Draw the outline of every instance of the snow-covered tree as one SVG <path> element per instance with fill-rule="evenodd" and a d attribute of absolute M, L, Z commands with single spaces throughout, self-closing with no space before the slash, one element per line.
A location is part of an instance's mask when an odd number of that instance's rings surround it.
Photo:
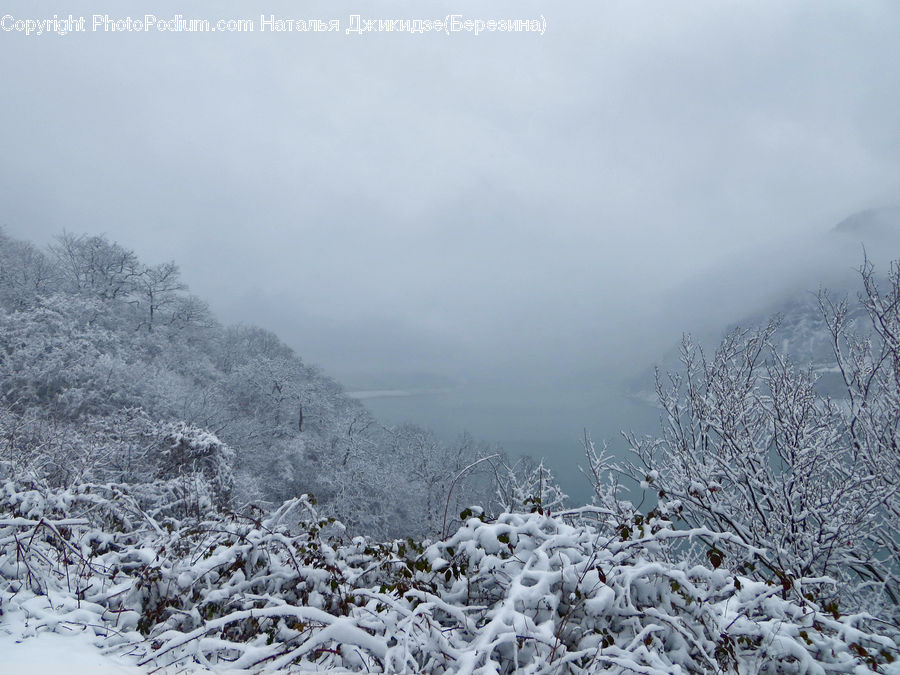
<path fill-rule="evenodd" d="M 96 236 L 74 235 L 67 232 L 58 237 L 50 249 L 64 284 L 71 291 L 110 300 L 126 296 L 133 292 L 135 283 L 141 272 L 141 266 L 135 254 L 119 245 L 108 241 L 104 237 Z"/>
<path fill-rule="evenodd" d="M 899 325 L 900 276 L 894 266 L 886 289 L 881 291 L 870 266 L 863 269 L 865 292 L 860 300 L 871 316 L 873 332 L 862 337 L 847 330 L 848 304 L 821 294 L 822 312 L 833 338 L 836 361 L 846 383 L 847 399 L 836 400 L 817 392 L 817 374 L 794 363 L 776 347 L 777 321 L 760 328 L 733 331 L 710 356 L 685 337 L 681 352 L 683 371 L 657 376 L 657 396 L 663 412 L 661 435 L 654 437 L 626 436 L 637 460 L 626 471 L 659 497 L 659 511 L 676 521 L 736 535 L 742 543 L 765 551 L 749 554 L 747 548 L 728 546 L 705 552 L 762 578 L 782 584 L 786 592 L 805 578 L 829 577 L 839 581 L 832 599 L 850 607 L 883 608 L 896 614 L 900 595 L 897 527 L 900 459 L 896 444 L 900 405 L 897 371 L 900 354 L 893 337 Z"/>

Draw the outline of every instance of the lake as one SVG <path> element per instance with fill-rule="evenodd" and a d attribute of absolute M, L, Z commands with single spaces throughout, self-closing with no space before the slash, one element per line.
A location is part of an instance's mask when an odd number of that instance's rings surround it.
<path fill-rule="evenodd" d="M 647 403 L 610 388 L 556 392 L 540 395 L 534 390 L 512 391 L 496 385 L 478 384 L 439 389 L 384 389 L 347 392 L 352 396 L 361 400 L 379 420 L 388 425 L 410 422 L 432 430 L 443 440 L 450 442 L 466 431 L 477 440 L 500 445 L 513 457 L 527 455 L 545 460 L 574 505 L 589 502 L 592 488 L 578 468 L 586 465 L 583 443 L 584 431 L 588 431 L 598 447 L 606 438 L 612 454 L 622 456 L 626 448 L 620 432 L 625 429 L 648 434 L 658 427 L 659 411 Z"/>

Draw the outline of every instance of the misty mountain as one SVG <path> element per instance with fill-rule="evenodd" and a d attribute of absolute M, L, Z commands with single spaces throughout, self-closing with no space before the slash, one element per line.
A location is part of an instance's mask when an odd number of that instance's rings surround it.
<path fill-rule="evenodd" d="M 833 349 L 824 320 L 819 298 L 820 291 L 833 301 L 845 299 L 855 300 L 863 290 L 858 271 L 867 259 L 875 268 L 875 272 L 883 279 L 892 260 L 900 250 L 900 206 L 865 210 L 852 214 L 821 234 L 818 240 L 805 242 L 806 246 L 792 248 L 791 252 L 804 257 L 798 263 L 804 270 L 804 279 L 785 276 L 779 289 L 768 292 L 768 297 L 753 310 L 736 319 L 717 325 L 684 326 L 687 335 L 710 354 L 725 335 L 736 330 L 763 326 L 775 317 L 779 327 L 774 338 L 779 349 L 801 367 L 810 366 L 818 378 L 818 389 L 823 393 L 839 397 L 846 395 L 838 379 Z M 654 368 L 647 368 L 626 382 L 627 393 L 636 399 L 655 404 Z M 662 373 L 681 370 L 680 346 L 676 344 L 669 348 L 655 366 Z M 851 301 L 849 317 L 855 331 L 870 330 L 864 309 Z M 706 284 L 715 285 L 718 279 L 708 278 Z M 752 283 L 756 280 L 747 273 L 747 282 Z M 764 270 L 766 262 L 759 259 L 758 264 Z"/>
<path fill-rule="evenodd" d="M 886 207 L 878 209 L 869 209 L 850 215 L 835 226 L 833 232 L 839 234 L 846 235 L 851 238 L 857 238 L 864 243 L 872 243 L 887 242 L 893 239 L 895 245 L 900 233 L 900 207 Z"/>

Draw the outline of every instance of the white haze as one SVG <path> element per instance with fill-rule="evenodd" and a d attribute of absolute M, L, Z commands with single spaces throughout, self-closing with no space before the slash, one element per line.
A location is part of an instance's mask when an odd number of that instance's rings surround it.
<path fill-rule="evenodd" d="M 575 448 L 583 426 L 602 436 L 642 415 L 622 408 L 619 382 L 658 358 L 684 331 L 719 325 L 762 307 L 788 284 L 815 288 L 821 270 L 855 265 L 854 256 L 833 258 L 823 234 L 851 212 L 897 202 L 900 184 L 900 6 L 891 0 L 860 2 L 503 2 L 371 3 L 279 2 L 130 4 L 71 2 L 65 14 L 248 16 L 350 17 L 547 16 L 546 35 L 421 36 L 399 35 L 85 35 L 29 37 L 0 33 L 0 59 L 5 65 L 0 100 L 0 221 L 11 235 L 44 243 L 60 231 L 104 233 L 149 261 L 176 260 L 193 291 L 207 300 L 224 321 L 262 324 L 350 388 L 451 390 L 411 405 L 399 399 L 372 407 L 389 418 L 409 417 L 449 435 L 461 430 L 535 452 Z M 9 2 L 5 12 L 35 16 L 34 2 Z"/>

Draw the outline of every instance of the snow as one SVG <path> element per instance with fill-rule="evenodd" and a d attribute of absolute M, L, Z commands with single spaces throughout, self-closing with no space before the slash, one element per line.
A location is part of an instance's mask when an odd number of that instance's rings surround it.
<path fill-rule="evenodd" d="M 98 639 L 90 629 L 64 630 L 60 632 L 41 631 L 30 637 L 22 637 L 30 631 L 19 613 L 13 619 L 0 623 L 0 673 L 36 675 L 95 675 L 99 674 L 120 675 L 146 675 L 147 671 L 128 662 L 126 658 L 106 653 L 94 643 Z"/>
<path fill-rule="evenodd" d="M 92 564 L 77 568 L 56 557 L 61 536 L 73 552 L 77 543 L 97 538 L 94 525 L 78 525 L 65 529 L 12 522 L 5 527 L 25 533 L 18 546 L 0 547 L 11 571 L 0 594 L 0 673 L 145 673 L 162 668 L 162 672 L 252 672 L 261 667 L 295 673 L 318 669 L 382 672 L 543 672 L 568 665 L 576 672 L 596 672 L 607 666 L 646 674 L 712 670 L 725 643 L 743 669 L 790 658 L 812 673 L 821 667 L 867 672 L 852 645 L 862 645 L 873 654 L 897 648 L 892 636 L 871 633 L 867 616 L 834 617 L 797 598 L 782 598 L 782 587 L 735 576 L 722 565 L 718 569 L 671 559 L 670 543 L 702 536 L 720 544 L 732 536 L 703 529 L 675 531 L 667 521 L 640 519 L 647 532 L 636 539 L 623 538 L 612 522 L 605 528 L 537 513 L 506 513 L 491 521 L 483 515 L 471 518 L 449 538 L 429 544 L 374 544 L 367 538 L 325 539 L 312 525 L 319 519 L 309 502 L 296 499 L 260 522 L 234 522 L 227 516 L 180 526 L 164 535 L 140 521 L 141 533 L 115 531 L 116 550 L 90 553 Z M 29 570 L 42 578 L 39 587 L 29 587 Z M 831 580 L 804 579 L 806 590 Z M 125 567 L 123 561 L 143 560 L 141 567 Z M 310 514 L 309 522 L 294 521 L 304 510 Z M 80 507 L 60 516 L 84 516 Z M 46 503 L 61 501 L 50 491 Z M 20 494 L 10 482 L 6 494 Z M 280 525 L 291 514 L 291 527 Z"/>

